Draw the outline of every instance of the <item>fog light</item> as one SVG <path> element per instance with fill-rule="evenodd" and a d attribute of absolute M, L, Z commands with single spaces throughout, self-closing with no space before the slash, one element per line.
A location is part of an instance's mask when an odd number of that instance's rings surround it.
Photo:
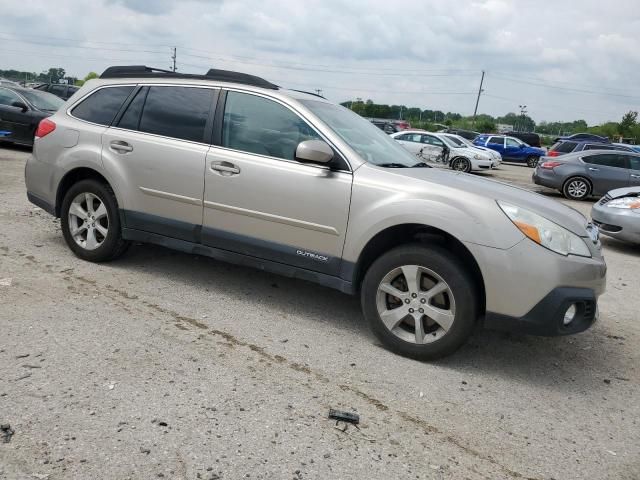
<path fill-rule="evenodd" d="M 566 311 L 564 315 L 563 323 L 565 326 L 568 325 L 575 319 L 577 311 L 576 306 L 575 304 L 572 304 Z"/>

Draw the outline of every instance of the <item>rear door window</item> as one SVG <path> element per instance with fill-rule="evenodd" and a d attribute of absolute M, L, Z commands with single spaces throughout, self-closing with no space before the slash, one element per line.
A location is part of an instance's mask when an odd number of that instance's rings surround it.
<path fill-rule="evenodd" d="M 21 100 L 19 96 L 12 91 L 4 88 L 0 88 L 0 105 L 5 105 L 9 106 L 14 102 L 20 101 Z"/>
<path fill-rule="evenodd" d="M 630 155 L 629 158 L 630 165 L 631 169 L 636 170 L 640 170 L 640 157 L 638 156 L 634 156 Z"/>
<path fill-rule="evenodd" d="M 613 167 L 618 168 L 629 168 L 628 165 L 627 155 L 624 155 L 612 153 L 610 154 L 604 154 L 592 155 L 584 157 L 583 161 L 590 164 L 597 165 Z"/>
<path fill-rule="evenodd" d="M 595 143 L 597 144 L 586 144 L 583 149 L 584 150 L 615 150 L 616 148 L 615 146 L 604 144 L 599 144 Z"/>
<path fill-rule="evenodd" d="M 135 86 L 120 86 L 116 87 L 108 87 L 97 90 L 73 109 L 71 113 L 75 117 L 83 120 L 101 125 L 110 126 L 121 107 L 133 90 Z"/>
<path fill-rule="evenodd" d="M 488 143 L 491 144 L 495 145 L 499 145 L 503 146 L 504 144 L 504 138 L 502 137 L 490 137 Z"/>
<path fill-rule="evenodd" d="M 199 142 L 205 142 L 205 127 L 213 104 L 214 90 L 202 88 L 170 86 L 150 87 L 145 101 L 139 126 L 139 131 L 154 134 L 185 140 Z"/>
<path fill-rule="evenodd" d="M 132 130 L 139 130 L 140 120 L 145 99 L 148 91 L 148 87 L 142 87 L 136 94 L 136 95 L 129 105 L 119 121 L 117 127 Z"/>

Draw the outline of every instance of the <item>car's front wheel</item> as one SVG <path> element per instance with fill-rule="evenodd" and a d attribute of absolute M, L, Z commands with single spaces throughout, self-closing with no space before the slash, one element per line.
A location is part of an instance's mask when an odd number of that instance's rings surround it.
<path fill-rule="evenodd" d="M 582 200 L 589 196 L 591 189 L 591 185 L 587 179 L 583 177 L 572 177 L 565 182 L 563 186 L 562 192 L 565 197 L 569 199 L 576 200 Z"/>
<path fill-rule="evenodd" d="M 64 197 L 61 210 L 61 226 L 66 243 L 75 254 L 82 259 L 94 262 L 102 262 L 112 260 L 120 256 L 127 248 L 128 242 L 123 240 L 117 202 L 114 194 L 109 186 L 95 180 L 87 179 L 74 184 L 67 192 Z"/>
<path fill-rule="evenodd" d="M 539 161 L 539 157 L 533 156 L 529 156 L 527 159 L 527 166 L 531 168 L 535 168 L 537 165 Z"/>
<path fill-rule="evenodd" d="M 455 256 L 440 247 L 415 244 L 396 248 L 386 253 L 375 261 L 366 273 L 361 290 L 361 300 L 363 312 L 373 332 L 387 348 L 401 355 L 423 360 L 436 359 L 453 353 L 466 341 L 473 331 L 477 316 L 477 290 L 471 276 Z"/>
<path fill-rule="evenodd" d="M 472 166 L 470 162 L 467 158 L 459 157 L 460 158 L 455 158 L 451 163 L 451 168 L 454 170 L 463 172 L 468 173 L 472 170 Z"/>

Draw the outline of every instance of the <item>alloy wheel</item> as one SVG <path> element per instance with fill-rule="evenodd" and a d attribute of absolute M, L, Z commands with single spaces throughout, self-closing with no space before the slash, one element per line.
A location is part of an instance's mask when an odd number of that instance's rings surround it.
<path fill-rule="evenodd" d="M 585 197 L 587 193 L 589 188 L 585 181 L 578 179 L 569 182 L 567 186 L 567 191 L 569 195 L 573 198 L 579 199 Z"/>
<path fill-rule="evenodd" d="M 438 274 L 428 268 L 416 265 L 406 265 L 394 269 L 384 276 L 378 287 L 376 303 L 379 316 L 388 330 L 399 338 L 407 342 L 417 344 L 424 344 L 433 342 L 443 337 L 451 328 L 455 319 L 455 301 L 451 288 Z"/>
<path fill-rule="evenodd" d="M 70 206 L 68 215 L 69 231 L 75 242 L 81 247 L 86 250 L 94 250 L 100 247 L 104 242 L 108 234 L 109 228 L 109 218 L 107 209 L 103 201 L 96 195 L 92 193 L 86 192 L 77 195 L 73 200 Z"/>

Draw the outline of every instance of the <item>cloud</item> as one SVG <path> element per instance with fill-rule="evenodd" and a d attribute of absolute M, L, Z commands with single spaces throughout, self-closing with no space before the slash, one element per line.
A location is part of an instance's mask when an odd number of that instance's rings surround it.
<path fill-rule="evenodd" d="M 552 6 L 536 0 L 461 0 L 453 5 L 450 0 L 410 1 L 392 5 L 386 0 L 155 0 L 58 0 L 54 9 L 44 0 L 31 0 L 22 4 L 20 11 L 0 16 L 0 64 L 17 68 L 43 69 L 56 64 L 82 77 L 90 70 L 100 71 L 110 64 L 143 63 L 165 68 L 170 65 L 170 48 L 178 46 L 178 67 L 180 71 L 202 72 L 212 67 L 246 71 L 294 88 L 308 89 L 321 88 L 330 99 L 338 101 L 357 96 L 383 102 L 419 106 L 469 114 L 473 109 L 481 70 L 487 71 L 480 111 L 496 115 L 512 111 L 524 102 L 536 120 L 587 118 L 591 123 L 620 118 L 626 110 L 639 108 L 640 99 L 575 92 L 570 89 L 635 95 L 640 59 L 639 25 L 637 0 L 611 0 L 603 10 L 601 2 L 585 0 L 577 10 L 572 0 L 555 0 Z M 43 32 L 42 45 L 35 44 L 37 32 Z M 74 12 L 73 17 L 58 12 Z"/>

